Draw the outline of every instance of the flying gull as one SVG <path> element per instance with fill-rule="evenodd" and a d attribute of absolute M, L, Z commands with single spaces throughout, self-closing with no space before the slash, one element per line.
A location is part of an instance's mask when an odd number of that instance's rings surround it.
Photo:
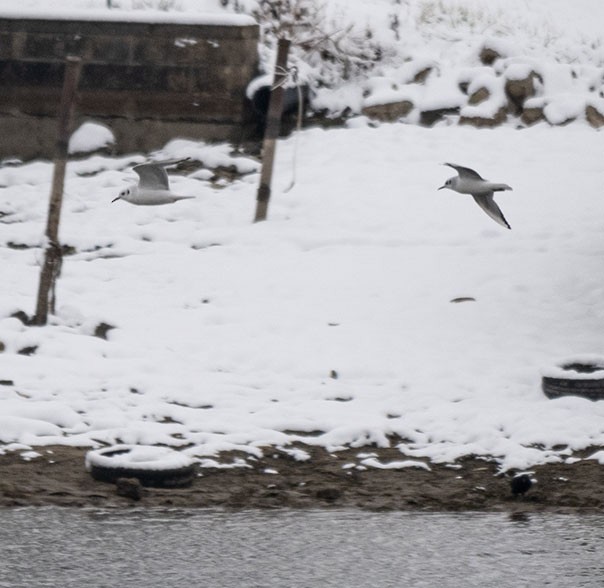
<path fill-rule="evenodd" d="M 511 230 L 511 228 L 499 207 L 494 200 L 494 192 L 508 190 L 512 190 L 512 188 L 506 184 L 490 182 L 484 179 L 476 172 L 470 168 L 464 167 L 449 163 L 443 164 L 451 167 L 458 172 L 458 176 L 450 178 L 439 189 L 447 188 L 463 194 L 470 194 L 485 213 L 499 224 Z"/>
<path fill-rule="evenodd" d="M 186 160 L 172 160 L 160 162 L 141 164 L 133 167 L 133 171 L 137 173 L 139 177 L 138 185 L 132 185 L 122 190 L 119 194 L 112 202 L 119 200 L 124 200 L 132 204 L 139 205 L 158 205 L 172 203 L 181 200 L 195 198 L 195 196 L 185 196 L 173 194 L 170 190 L 168 177 L 165 167 L 187 161 Z"/>

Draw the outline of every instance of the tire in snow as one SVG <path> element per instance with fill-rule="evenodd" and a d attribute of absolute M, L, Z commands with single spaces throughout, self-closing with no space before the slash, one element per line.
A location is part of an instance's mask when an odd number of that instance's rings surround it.
<path fill-rule="evenodd" d="M 167 447 L 132 445 L 116 445 L 96 450 L 91 450 L 86 454 L 85 463 L 86 469 L 95 480 L 114 483 L 120 478 L 137 478 L 143 486 L 171 488 L 188 486 L 192 483 L 195 477 L 197 467 L 193 460 L 179 452 Z"/>
<path fill-rule="evenodd" d="M 592 400 L 604 400 L 604 357 L 588 356 L 564 360 L 552 367 L 542 370 L 542 390 L 548 398 L 553 399 L 565 396 L 578 396 Z"/>

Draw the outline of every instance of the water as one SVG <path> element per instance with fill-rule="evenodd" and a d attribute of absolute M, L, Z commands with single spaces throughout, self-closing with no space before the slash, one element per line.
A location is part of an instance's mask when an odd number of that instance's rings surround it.
<path fill-rule="evenodd" d="M 0 509 L 0 588 L 109 588 L 126 586 L 130 588 L 276 588 L 344 588 L 539 587 L 579 588 L 604 586 L 604 515 L 529 515 L 520 521 L 504 514 L 369 513 L 354 511 L 306 511 L 244 512 L 173 510 L 106 511 L 48 508 Z"/>

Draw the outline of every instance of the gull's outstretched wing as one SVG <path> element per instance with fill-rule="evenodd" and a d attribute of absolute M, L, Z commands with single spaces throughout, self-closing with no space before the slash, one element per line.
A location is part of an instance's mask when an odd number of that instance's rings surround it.
<path fill-rule="evenodd" d="M 167 173 L 164 168 L 173 165 L 177 165 L 190 160 L 190 158 L 185 158 L 166 160 L 137 165 L 133 169 L 140 177 L 139 188 L 143 189 L 158 190 L 160 189 L 169 190 L 169 182 Z"/>
<path fill-rule="evenodd" d="M 139 189 L 160 190 L 169 190 L 169 183 L 168 176 L 163 166 L 152 163 L 147 164 L 141 164 L 134 167 L 133 169 L 138 175 L 140 179 L 139 184 Z"/>
<path fill-rule="evenodd" d="M 484 180 L 478 173 L 473 170 L 469 168 L 449 163 L 444 163 L 444 165 L 448 166 L 456 170 L 461 178 L 473 179 Z"/>
<path fill-rule="evenodd" d="M 493 196 L 493 192 L 492 193 L 472 195 L 475 201 L 485 213 L 499 224 L 511 230 L 511 227 L 505 218 L 499 207 L 495 202 Z"/>

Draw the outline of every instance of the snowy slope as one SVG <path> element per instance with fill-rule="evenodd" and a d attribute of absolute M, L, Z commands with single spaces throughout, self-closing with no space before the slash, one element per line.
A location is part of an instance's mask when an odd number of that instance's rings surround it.
<path fill-rule="evenodd" d="M 507 469 L 570 457 L 574 451 L 604 444 L 604 403 L 574 398 L 547 400 L 540 389 L 540 369 L 572 354 L 603 354 L 604 165 L 602 161 L 602 134 L 581 121 L 557 129 L 544 124 L 518 131 L 510 124 L 492 131 L 444 125 L 430 129 L 400 124 L 370 127 L 361 116 L 340 130 L 310 129 L 280 142 L 268 222 L 252 224 L 259 167 L 255 160 L 230 154 L 230 146 L 173 141 L 152 158 L 194 157 L 209 166 L 236 164 L 244 176 L 219 188 L 203 173 L 171 177 L 175 193 L 198 194 L 197 200 L 147 208 L 111 201 L 134 175 L 129 169 L 147 158 L 140 154 L 114 159 L 95 156 L 69 164 L 60 238 L 76 252 L 65 258 L 58 289 L 58 314 L 46 328 L 27 327 L 10 315 L 17 310 L 34 311 L 52 167 L 43 161 L 0 167 L 0 257 L 4 270 L 0 288 L 0 425 L 0 449 L 59 444 L 92 446 L 104 443 L 167 444 L 199 459 L 234 447 L 256 453 L 259 447 L 302 441 L 335 449 L 346 445 L 389 444 L 393 435 L 402 439 L 401 452 L 409 457 L 448 462 L 466 454 L 493 456 Z M 444 161 L 470 166 L 490 180 L 508 183 L 514 189 L 496 197 L 513 230 L 500 228 L 467 197 L 439 188 L 451 174 Z M 525 30 L 537 18 L 524 20 L 519 32 L 536 59 L 558 59 L 564 46 L 570 56 L 586 50 L 576 35 L 599 34 L 584 24 L 583 12 L 569 13 L 567 3 L 549 2 L 564 11 L 548 10 L 546 20 L 568 25 L 549 45 Z M 499 10 L 502 24 L 514 22 L 523 6 L 546 11 L 545 2 L 467 2 L 455 5 L 481 5 L 487 12 Z M 471 46 L 471 32 L 446 22 L 437 25 Z M 102 322 L 115 326 L 104 340 L 92 334 Z M 442 40 L 436 37 L 425 53 L 442 54 Z M 296 186 L 285 194 L 292 177 L 294 149 L 297 153 Z M 599 47 L 584 62 L 597 67 Z M 603 13 L 596 3 L 583 0 L 578 4 Z M 476 300 L 453 303 L 460 296 Z M 30 356 L 18 352 L 35 347 Z"/>
<path fill-rule="evenodd" d="M 156 443 L 187 445 L 190 456 L 208 455 L 225 448 L 287 443 L 298 439 L 331 447 L 387 442 L 392 433 L 408 440 L 404 453 L 448 461 L 465 454 L 495 455 L 506 466 L 522 467 L 554 457 L 562 446 L 575 449 L 604 443 L 603 404 L 576 398 L 547 401 L 540 389 L 540 368 L 568 354 L 601 352 L 603 326 L 601 257 L 604 253 L 601 135 L 585 126 L 484 131 L 453 127 L 430 129 L 387 124 L 377 129 L 306 130 L 299 137 L 298 183 L 290 193 L 281 193 L 290 180 L 294 138 L 281 142 L 269 221 L 252 225 L 257 172 L 219 191 L 204 181 L 173 176 L 176 192 L 199 193 L 198 200 L 148 208 L 110 202 L 128 175 L 112 168 L 127 162 L 97 159 L 70 164 L 61 239 L 78 251 L 65 259 L 58 293 L 60 309 L 52 327 L 29 328 L 7 315 L 18 309 L 33 311 L 51 166 L 41 161 L 0 171 L 3 244 L 27 244 L 29 249 L 0 248 L 6 273 L 2 285 L 0 336 L 7 348 L 0 356 L 2 376 L 15 384 L 0 387 L 1 441 L 31 444 Z M 496 226 L 468 197 L 437 189 L 451 173 L 438 163 L 449 160 L 472 165 L 486 177 L 507 182 L 515 189 L 497 197 L 513 231 Z M 168 146 L 159 157 L 192 155 L 199 146 L 181 141 Z M 105 341 L 91 335 L 101 321 L 115 326 Z M 76 175 L 93 167 L 108 168 L 92 176 Z M 474 297 L 476 301 L 450 303 L 455 297 Z M 16 351 L 38 345 L 31 357 Z"/>

